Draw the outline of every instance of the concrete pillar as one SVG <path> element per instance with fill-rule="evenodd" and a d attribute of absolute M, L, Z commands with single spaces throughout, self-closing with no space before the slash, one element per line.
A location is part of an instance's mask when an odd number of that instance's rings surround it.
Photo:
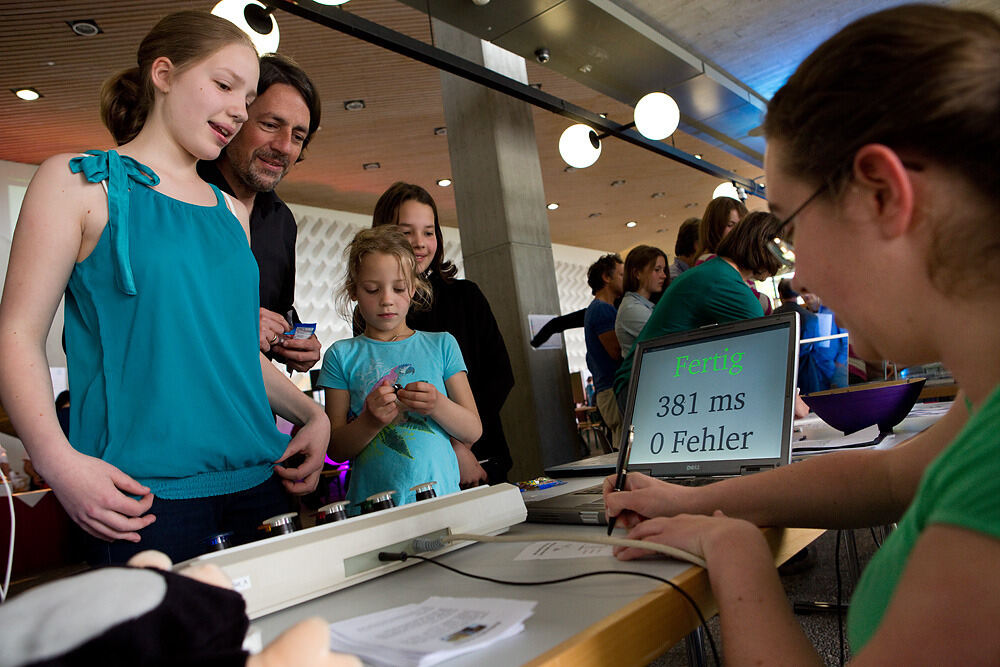
<path fill-rule="evenodd" d="M 501 415 L 514 462 L 511 480 L 530 479 L 542 473 L 543 467 L 580 457 L 565 350 L 536 350 L 530 347 L 529 314 L 559 314 L 559 304 L 544 195 L 533 121 L 529 105 L 453 75 L 441 73 L 442 90 L 450 156 L 466 276 L 478 284 L 491 304 L 511 357 L 516 383 Z M 526 83 L 524 59 L 434 19 L 435 46 Z"/>

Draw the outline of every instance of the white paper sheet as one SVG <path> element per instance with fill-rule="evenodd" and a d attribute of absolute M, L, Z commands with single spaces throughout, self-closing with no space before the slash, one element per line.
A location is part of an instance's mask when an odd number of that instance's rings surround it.
<path fill-rule="evenodd" d="M 563 559 L 597 557 L 613 557 L 613 547 L 609 545 L 556 541 L 548 541 L 546 542 L 538 542 L 530 544 L 521 551 L 515 559 L 519 561 L 530 560 L 540 560 Z"/>
<path fill-rule="evenodd" d="M 517 634 L 523 630 L 523 622 L 532 615 L 536 602 L 495 598 L 457 598 L 431 597 L 422 603 L 402 606 L 330 624 L 331 650 L 359 655 L 369 664 L 379 667 L 428 667 L 461 654 L 485 648 L 498 641 Z"/>

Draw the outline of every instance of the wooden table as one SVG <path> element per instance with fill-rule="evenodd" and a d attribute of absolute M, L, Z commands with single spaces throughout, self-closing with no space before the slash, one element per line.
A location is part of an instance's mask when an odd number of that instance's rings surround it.
<path fill-rule="evenodd" d="M 609 665 L 647 665 L 682 640 L 699 625 L 699 620 L 687 601 L 673 589 L 662 586 L 637 599 L 623 608 L 568 639 L 526 664 L 532 667 L 599 667 Z M 823 534 L 823 529 L 766 529 L 765 533 L 775 555 L 776 567 Z M 719 611 L 711 592 L 707 570 L 693 566 L 672 580 L 694 599 L 707 619 Z"/>
<path fill-rule="evenodd" d="M 918 396 L 918 401 L 922 401 L 930 399 L 954 399 L 957 395 L 959 388 L 956 383 L 925 385 Z"/>

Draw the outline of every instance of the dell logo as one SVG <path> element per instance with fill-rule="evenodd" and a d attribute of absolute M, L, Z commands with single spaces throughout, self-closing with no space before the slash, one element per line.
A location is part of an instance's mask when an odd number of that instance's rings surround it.
<path fill-rule="evenodd" d="M 700 464 L 690 464 L 686 466 L 686 470 L 689 471 L 695 471 L 700 470 Z"/>

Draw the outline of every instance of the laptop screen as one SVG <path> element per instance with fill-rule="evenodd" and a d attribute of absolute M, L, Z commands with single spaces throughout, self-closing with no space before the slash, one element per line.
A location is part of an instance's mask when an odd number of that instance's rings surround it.
<path fill-rule="evenodd" d="M 794 312 L 763 318 L 734 322 L 666 336 L 643 342 L 636 350 L 636 360 L 631 379 L 625 423 L 634 425 L 634 436 L 629 463 L 629 471 L 642 471 L 657 477 L 704 475 L 733 475 L 788 463 L 796 379 L 798 324 Z"/>

